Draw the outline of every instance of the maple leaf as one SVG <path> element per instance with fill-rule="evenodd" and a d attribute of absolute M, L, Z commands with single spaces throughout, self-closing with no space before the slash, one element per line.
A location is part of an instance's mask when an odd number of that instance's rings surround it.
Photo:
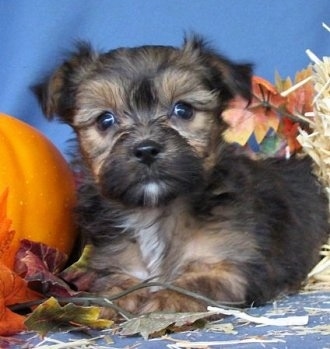
<path fill-rule="evenodd" d="M 27 287 L 27 283 L 13 271 L 3 264 L 7 257 L 6 251 L 9 251 L 9 247 L 14 234 L 14 233 L 11 229 L 11 220 L 7 218 L 6 208 L 7 204 L 8 188 L 0 195 L 0 335 L 10 335 L 25 329 L 24 322 L 24 317 L 11 311 L 8 306 L 33 300 L 41 298 L 41 296 Z"/>
<path fill-rule="evenodd" d="M 28 330 L 33 330 L 37 332 L 42 336 L 45 336 L 48 332 L 62 331 L 66 331 L 78 328 L 88 328 L 100 330 L 112 327 L 113 321 L 105 319 L 101 319 L 100 316 L 101 308 L 92 306 L 87 307 L 79 306 L 71 303 L 61 306 L 55 298 L 51 297 L 43 303 L 39 305 L 25 321 L 25 325 Z"/>
<path fill-rule="evenodd" d="M 0 335 L 10 335 L 16 333 L 25 329 L 24 321 L 25 317 L 11 311 L 8 306 L 42 298 L 39 294 L 29 289 L 25 280 L 18 276 L 17 274 L 1 263 L 0 266 Z"/>
<path fill-rule="evenodd" d="M 290 77 L 288 76 L 287 78 L 283 79 L 280 75 L 278 71 L 275 71 L 275 78 L 274 76 L 275 83 L 275 87 L 278 92 L 282 92 L 287 90 L 288 89 L 292 86 L 292 81 Z"/>
<path fill-rule="evenodd" d="M 21 241 L 21 244 L 16 256 L 14 271 L 28 282 L 29 287 L 41 293 L 46 296 L 51 296 L 64 297 L 76 295 L 76 291 L 72 290 L 70 286 L 60 278 L 57 274 L 62 268 L 67 259 L 67 256 L 56 248 L 50 247 L 42 243 L 33 242 L 25 239 Z"/>
<path fill-rule="evenodd" d="M 255 75 L 252 79 L 252 85 L 253 97 L 251 105 L 249 106 L 249 110 L 253 113 L 255 121 L 255 128 L 254 132 L 256 140 L 260 144 L 267 134 L 270 129 L 277 130 L 280 122 L 280 119 L 277 110 L 281 108 L 284 104 L 285 100 L 277 91 L 273 85 L 266 80 Z"/>
<path fill-rule="evenodd" d="M 307 68 L 297 72 L 295 78 L 294 82 L 289 78 L 283 80 L 277 72 L 275 77 L 277 90 L 282 93 L 284 92 L 286 98 L 285 107 L 288 113 L 293 115 L 303 115 L 307 112 L 311 112 L 313 108 L 312 102 L 313 104 L 314 89 L 312 79 L 310 79 L 312 75 L 312 66 L 307 67 Z M 289 91 L 294 85 L 299 86 L 301 83 L 301 86 L 297 88 L 294 88 L 291 92 L 285 93 L 285 91 Z"/>
<path fill-rule="evenodd" d="M 248 101 L 239 96 L 237 96 L 230 102 L 228 108 L 222 113 L 222 117 L 229 126 L 224 133 L 224 137 L 226 141 L 231 143 L 235 142 L 242 146 L 244 146 L 247 142 L 253 132 L 255 128 L 255 122 L 253 113 L 247 109 Z"/>
<path fill-rule="evenodd" d="M 279 111 L 283 107 L 285 100 L 277 91 L 273 85 L 266 80 L 260 77 L 254 76 L 252 80 L 252 85 L 253 97 L 249 106 L 248 102 L 241 97 L 235 97 L 230 103 L 227 109 L 223 112 L 222 117 L 230 127 L 224 132 L 224 137 L 226 141 L 231 143 L 236 142 L 244 147 L 253 133 L 258 145 L 262 142 L 269 132 L 270 130 L 277 131 L 280 122 Z"/>
<path fill-rule="evenodd" d="M 0 261 L 7 261 L 11 253 L 10 248 L 11 243 L 15 234 L 15 231 L 11 229 L 11 225 L 12 221 L 7 217 L 7 201 L 9 189 L 7 188 L 1 193 L 0 198 Z"/>

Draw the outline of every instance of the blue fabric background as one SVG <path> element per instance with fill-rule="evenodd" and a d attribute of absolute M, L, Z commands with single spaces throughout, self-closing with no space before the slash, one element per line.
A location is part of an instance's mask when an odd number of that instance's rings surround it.
<path fill-rule="evenodd" d="M 75 39 L 86 39 L 91 41 L 96 48 L 107 49 L 123 46 L 132 46 L 144 44 L 180 45 L 184 31 L 194 31 L 205 35 L 215 47 L 233 59 L 254 62 L 256 73 L 272 81 L 275 69 L 283 76 L 294 76 L 296 71 L 305 67 L 310 62 L 304 51 L 309 48 L 319 57 L 330 54 L 330 35 L 322 26 L 322 21 L 330 25 L 330 0 L 276 0 L 103 0 L 0 0 L 0 111 L 8 113 L 26 121 L 42 130 L 63 152 L 65 148 L 65 142 L 71 135 L 69 128 L 63 125 L 50 124 L 42 116 L 37 103 L 29 89 L 30 85 L 35 83 L 59 64 L 64 52 L 71 48 Z"/>

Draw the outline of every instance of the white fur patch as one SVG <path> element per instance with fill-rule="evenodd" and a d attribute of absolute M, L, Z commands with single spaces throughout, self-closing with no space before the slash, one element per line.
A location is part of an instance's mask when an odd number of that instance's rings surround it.
<path fill-rule="evenodd" d="M 152 277 L 159 275 L 161 272 L 161 265 L 164 257 L 164 253 L 166 246 L 166 238 L 163 236 L 167 234 L 162 225 L 163 211 L 158 208 L 149 208 L 145 209 L 137 210 L 125 217 L 125 220 L 118 226 L 125 230 L 132 230 L 136 233 L 134 235 L 142 258 L 142 262 L 144 265 L 144 269 L 137 265 L 136 268 L 130 268 L 130 274 L 143 280 Z M 149 186 L 149 193 L 157 193 L 157 187 L 153 186 Z"/>
<path fill-rule="evenodd" d="M 146 267 L 149 273 L 149 277 L 156 276 L 161 272 L 160 268 L 164 257 L 165 243 L 162 236 L 158 222 L 154 222 L 149 225 L 142 228 L 136 231 L 136 238 L 139 245 L 142 257 L 146 264 Z"/>
<path fill-rule="evenodd" d="M 146 184 L 143 189 L 144 189 L 144 203 L 149 206 L 156 206 L 158 202 L 159 196 L 161 192 L 161 187 L 159 184 L 151 182 L 151 183 Z"/>

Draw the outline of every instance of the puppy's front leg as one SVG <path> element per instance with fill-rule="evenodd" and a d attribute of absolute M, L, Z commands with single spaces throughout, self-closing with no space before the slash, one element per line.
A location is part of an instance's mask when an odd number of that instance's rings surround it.
<path fill-rule="evenodd" d="M 247 282 L 241 269 L 234 265 L 229 263 L 223 262 L 212 264 L 208 264 L 197 262 L 190 264 L 182 275 L 175 280 L 172 284 L 181 288 L 204 296 L 218 302 L 241 304 L 245 304 L 245 298 Z M 139 312 L 144 313 L 159 311 L 182 312 L 188 312 L 205 311 L 208 304 L 191 296 L 171 290 L 163 289 L 153 293 L 147 301 L 140 307 Z"/>
<path fill-rule="evenodd" d="M 113 303 L 124 310 L 131 313 L 136 314 L 141 305 L 145 303 L 149 296 L 149 292 L 147 288 L 138 289 L 134 291 L 128 293 L 127 295 L 121 296 L 123 292 L 131 289 L 135 286 L 141 283 L 141 280 L 125 274 L 118 273 L 96 279 L 95 283 L 91 289 L 92 292 L 98 294 L 98 295 L 107 299 L 113 299 Z M 113 318 L 117 316 L 116 312 L 111 307 L 107 308 L 102 308 L 102 316 L 108 318 Z"/>

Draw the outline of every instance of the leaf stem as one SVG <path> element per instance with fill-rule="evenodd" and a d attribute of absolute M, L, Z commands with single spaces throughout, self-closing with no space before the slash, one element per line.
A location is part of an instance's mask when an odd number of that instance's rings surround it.
<path fill-rule="evenodd" d="M 247 109 L 252 111 L 257 108 L 261 107 L 267 110 L 271 109 L 272 110 L 279 114 L 279 117 L 286 117 L 290 119 L 295 122 L 297 122 L 303 125 L 308 125 L 308 123 L 304 118 L 303 116 L 297 113 L 297 115 L 293 114 L 289 112 L 285 109 L 280 107 L 277 107 L 269 102 L 269 101 L 261 99 L 261 98 L 255 95 L 254 96 L 260 103 L 260 104 L 249 106 Z"/>

